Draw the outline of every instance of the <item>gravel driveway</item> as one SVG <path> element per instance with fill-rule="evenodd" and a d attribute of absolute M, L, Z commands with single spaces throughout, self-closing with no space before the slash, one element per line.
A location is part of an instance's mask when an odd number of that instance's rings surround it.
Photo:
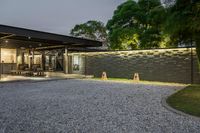
<path fill-rule="evenodd" d="M 55 81 L 31 83 L 24 82 L 0 84 L 0 133 L 16 133 L 20 132 L 29 133 L 63 133 L 67 132 L 78 133 L 140 133 L 148 132 L 157 133 L 195 133 L 200 132 L 200 120 L 196 120 L 189 117 L 186 117 L 175 114 L 165 109 L 161 104 L 161 98 L 174 93 L 175 89 L 179 89 L 182 87 L 163 86 L 143 85 L 137 84 L 117 83 L 87 80 L 59 80 Z"/>

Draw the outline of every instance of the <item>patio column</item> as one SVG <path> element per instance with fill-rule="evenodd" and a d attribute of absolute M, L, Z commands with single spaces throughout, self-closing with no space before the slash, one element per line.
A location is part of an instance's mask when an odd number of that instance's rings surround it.
<path fill-rule="evenodd" d="M 63 57 L 63 69 L 65 74 L 68 74 L 69 73 L 68 68 L 68 51 L 67 47 L 65 47 L 65 51 Z"/>
<path fill-rule="evenodd" d="M 45 55 L 45 51 L 42 51 L 42 67 L 41 67 L 44 71 L 45 69 L 45 64 L 46 60 Z"/>
<path fill-rule="evenodd" d="M 25 64 L 24 57 L 24 52 L 22 50 L 20 54 L 21 54 L 21 64 Z"/>

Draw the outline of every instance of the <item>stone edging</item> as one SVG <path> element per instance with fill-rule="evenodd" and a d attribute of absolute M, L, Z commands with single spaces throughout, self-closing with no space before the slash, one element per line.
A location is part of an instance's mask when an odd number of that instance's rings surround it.
<path fill-rule="evenodd" d="M 187 117 L 198 120 L 200 120 L 200 117 L 195 116 L 188 114 L 185 113 L 176 109 L 175 109 L 168 105 L 166 101 L 169 96 L 165 97 L 164 96 L 161 100 L 161 105 L 169 111 L 170 111 L 177 114 L 182 116 Z"/>

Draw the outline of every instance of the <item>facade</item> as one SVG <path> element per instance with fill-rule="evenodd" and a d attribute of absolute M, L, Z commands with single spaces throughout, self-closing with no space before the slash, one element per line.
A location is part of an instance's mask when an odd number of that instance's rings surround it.
<path fill-rule="evenodd" d="M 123 78 L 132 79 L 134 74 L 139 72 L 140 80 L 169 82 L 184 83 L 200 83 L 199 65 L 195 48 L 186 48 L 164 49 L 144 50 L 122 51 L 102 51 L 88 52 L 94 48 L 102 46 L 101 42 L 90 40 L 43 32 L 26 29 L 0 25 L 0 74 L 7 74 L 16 73 L 14 74 L 33 76 L 33 72 L 61 72 L 67 74 L 93 75 L 96 77 L 101 77 L 102 72 L 107 72 L 108 77 L 117 78 Z"/>

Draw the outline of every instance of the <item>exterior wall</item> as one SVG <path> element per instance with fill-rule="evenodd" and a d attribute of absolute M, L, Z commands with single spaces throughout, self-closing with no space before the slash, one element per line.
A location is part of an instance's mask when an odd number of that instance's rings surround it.
<path fill-rule="evenodd" d="M 191 83 L 191 56 L 191 48 L 177 48 L 175 49 L 167 49 L 145 50 L 124 51 L 106 52 L 99 52 L 77 53 L 72 53 L 69 55 L 73 56 L 73 54 L 80 54 L 81 56 L 86 58 L 85 65 L 86 75 L 93 75 L 96 77 L 100 77 L 103 71 L 107 72 L 107 77 L 120 78 L 127 78 L 132 79 L 134 73 L 139 73 L 140 78 L 141 80 L 154 81 L 170 82 L 185 83 Z M 193 51 L 193 79 L 194 83 L 200 83 L 200 74 L 198 68 L 198 62 L 196 54 L 196 50 L 193 48 L 192 53 Z"/>
<path fill-rule="evenodd" d="M 3 74 L 10 74 L 11 69 L 12 70 L 16 70 L 17 65 L 15 64 L 17 63 L 0 63 L 0 70 L 1 68 L 0 73 Z"/>

